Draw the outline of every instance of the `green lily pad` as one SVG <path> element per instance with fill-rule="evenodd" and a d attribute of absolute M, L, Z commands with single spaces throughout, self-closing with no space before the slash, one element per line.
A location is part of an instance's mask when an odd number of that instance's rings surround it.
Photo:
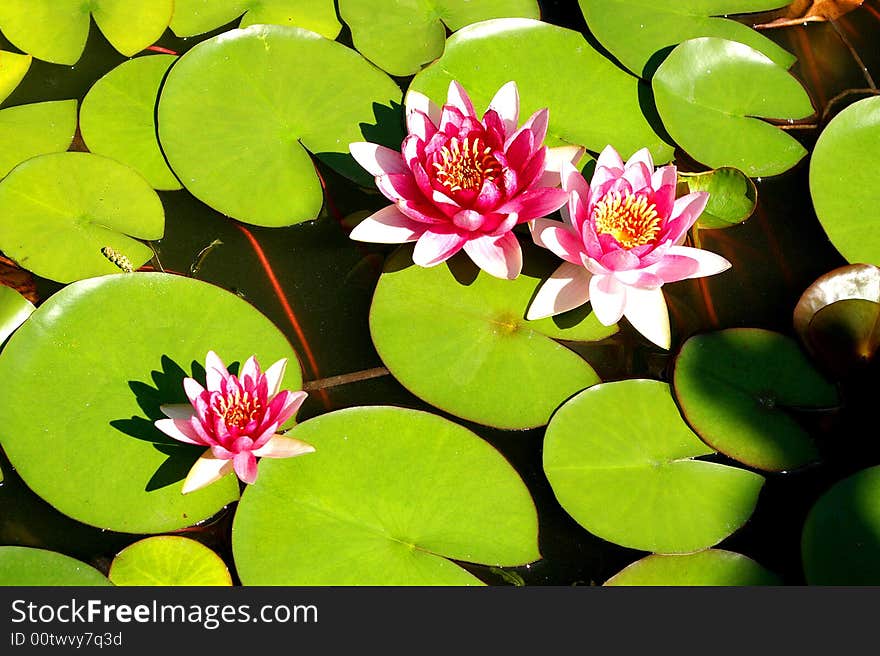
<path fill-rule="evenodd" d="M 393 75 L 404 76 L 416 73 L 423 65 L 436 59 L 443 53 L 447 30 L 454 32 L 468 25 L 486 20 L 509 17 L 540 19 L 540 10 L 536 0 L 481 0 L 475 3 L 468 0 L 418 0 L 404 3 L 393 1 L 378 3 L 373 0 L 339 0 L 339 14 L 351 29 L 354 46 L 366 57 Z"/>
<path fill-rule="evenodd" d="M 233 523 L 232 541 L 237 573 L 245 585 L 475 585 L 481 581 L 448 559 L 499 566 L 524 565 L 540 558 L 537 543 L 537 514 L 527 488 L 511 465 L 490 445 L 465 428 L 429 413 L 395 407 L 359 407 L 329 413 L 299 424 L 288 434 L 316 446 L 307 457 L 261 461 L 259 480 L 243 494 Z"/>
<path fill-rule="evenodd" d="M 96 569 L 78 560 L 62 554 L 42 549 L 14 546 L 0 546 L 0 586 L 23 586 L 44 587 L 67 586 L 111 586 L 110 581 Z"/>
<path fill-rule="evenodd" d="M 581 525 L 596 536 L 626 547 L 662 553 L 685 553 L 713 546 L 741 527 L 752 514 L 764 479 L 760 475 L 741 469 L 695 459 L 715 452 L 692 433 L 680 416 L 668 385 L 654 380 L 630 380 L 597 385 L 573 397 L 556 412 L 547 428 L 543 451 L 543 468 L 561 506 Z"/>
<path fill-rule="evenodd" d="M 802 537 L 802 559 L 807 582 L 814 585 L 852 586 L 857 585 L 880 585 L 880 495 L 880 466 L 875 466 L 861 471 L 837 483 L 817 501 L 806 519 Z"/>
<path fill-rule="evenodd" d="M 814 113 L 809 96 L 799 82 L 783 68 L 761 53 L 744 44 L 712 37 L 689 40 L 677 46 L 658 69 L 652 81 L 658 111 L 665 126 L 674 140 L 697 161 L 713 168 L 734 167 L 753 177 L 780 174 L 797 164 L 807 152 L 799 142 L 784 131 L 760 119 L 802 119 Z"/>
<path fill-rule="evenodd" d="M 33 304 L 12 288 L 6 286 L 0 285 L 0 345 L 32 314 L 35 308 Z"/>
<path fill-rule="evenodd" d="M 169 74 L 160 99 L 158 115 L 160 141 L 171 166 L 185 187 L 202 201 L 217 210 L 243 222 L 265 226 L 280 227 L 316 218 L 323 203 L 322 188 L 309 152 L 345 172 L 357 166 L 348 153 L 348 144 L 366 139 L 364 134 L 393 103 L 400 103 L 400 88 L 388 77 L 349 48 L 299 28 L 259 25 L 229 32 L 199 44 L 183 56 Z"/>
<path fill-rule="evenodd" d="M 203 449 L 175 442 L 154 428 L 152 421 L 162 417 L 159 404 L 186 402 L 181 379 L 200 368 L 208 351 L 214 349 L 227 363 L 242 362 L 254 352 L 265 366 L 283 357 L 290 358 L 284 388 L 301 389 L 301 375 L 295 355 L 281 331 L 243 299 L 212 285 L 171 274 L 136 273 L 101 277 L 72 283 L 45 301 L 10 339 L 0 356 L 0 379 L 17 381 L 0 395 L 0 440 L 9 459 L 28 487 L 58 510 L 86 524 L 122 532 L 159 533 L 193 525 L 209 517 L 238 497 L 238 482 L 233 474 L 196 492 L 181 494 L 182 480 Z M 34 412 L 34 399 L 39 399 L 50 411 Z"/>
<path fill-rule="evenodd" d="M 564 143 L 581 145 L 597 153 L 610 143 L 626 157 L 641 148 L 648 147 L 657 163 L 672 159 L 673 149 L 654 132 L 641 110 L 640 98 L 647 90 L 638 79 L 622 71 L 590 46 L 580 33 L 538 21 L 528 19 L 508 18 L 481 22 L 461 29 L 449 38 L 443 56 L 416 75 L 410 87 L 442 103 L 450 80 L 456 79 L 466 88 L 476 107 L 485 108 L 500 87 L 512 79 L 517 82 L 521 103 L 521 116 L 525 117 L 545 106 L 550 110 L 547 144 L 553 147 Z M 597 102 L 597 93 L 601 95 L 601 102 Z"/>
<path fill-rule="evenodd" d="M 152 257 L 152 249 L 132 237 L 149 240 L 162 238 L 164 230 L 164 210 L 158 195 L 139 174 L 114 160 L 88 153 L 69 152 L 43 155 L 22 163 L 0 183 L 0 249 L 21 266 L 43 277 L 65 283 L 82 278 L 121 271 L 101 250 L 109 248 L 128 258 L 133 268 L 138 268 Z"/>
<path fill-rule="evenodd" d="M 590 364 L 556 340 L 597 341 L 616 332 L 617 326 L 605 327 L 584 307 L 561 317 L 530 321 L 524 319 L 525 312 L 540 283 L 549 276 L 557 262 L 531 247 L 524 257 L 525 269 L 516 280 L 500 280 L 478 270 L 461 256 L 431 269 L 411 265 L 411 248 L 403 247 L 390 257 L 377 286 L 370 311 L 370 330 L 376 349 L 391 373 L 409 390 L 427 402 L 458 417 L 501 428 L 520 429 L 545 425 L 553 411 L 569 396 L 600 381 Z"/>
<path fill-rule="evenodd" d="M 709 199 L 706 208 L 699 218 L 697 224 L 701 229 L 720 229 L 740 224 L 749 218 L 754 211 L 757 203 L 757 190 L 753 181 L 739 170 L 732 168 L 723 168 L 701 173 L 679 175 L 687 187 L 687 192 L 704 191 L 709 192 Z"/>
<path fill-rule="evenodd" d="M 108 577 L 115 586 L 232 586 L 232 580 L 226 565 L 218 555 L 200 542 L 185 537 L 164 535 L 146 538 L 130 545 L 118 553 L 111 564 Z"/>
<path fill-rule="evenodd" d="M 863 99 L 846 108 L 831 121 L 821 134 L 816 144 L 810 163 L 810 189 L 815 211 L 828 237 L 843 257 L 850 262 L 880 265 L 880 233 L 876 228 L 878 217 L 877 208 L 880 203 L 880 188 L 875 181 L 880 159 L 880 97 Z"/>
<path fill-rule="evenodd" d="M 112 70 L 94 84 L 83 101 L 80 114 L 80 127 L 84 141 L 91 152 L 112 158 L 133 168 L 144 176 L 156 190 L 180 190 L 181 185 L 167 165 L 160 149 L 156 135 L 155 110 L 160 87 L 166 73 L 177 57 L 170 55 L 152 55 L 129 60 Z"/>
<path fill-rule="evenodd" d="M 794 310 L 793 323 L 795 330 L 801 338 L 805 340 L 809 325 L 819 311 L 828 306 L 842 300 L 862 300 L 880 303 L 880 267 L 867 264 L 853 264 L 837 268 L 821 276 L 806 289 L 800 298 Z"/>
<path fill-rule="evenodd" d="M 794 340 L 781 334 L 762 329 L 736 328 L 694 336 L 686 341 L 675 361 L 674 374 L 674 390 L 683 413 L 691 427 L 713 448 L 743 463 L 768 471 L 791 470 L 814 462 L 820 454 L 809 433 L 792 416 L 792 410 L 836 407 L 839 402 L 836 390 L 812 365 Z"/>
<path fill-rule="evenodd" d="M 743 24 L 724 18 L 727 14 L 757 12 L 779 8 L 788 4 L 788 0 L 677 0 L 673 2 L 657 2 L 653 0 L 578 0 L 591 31 L 602 44 L 632 72 L 650 79 L 663 58 L 672 47 L 687 40 L 700 37 L 718 37 L 742 43 L 762 53 L 778 65 L 788 68 L 795 62 L 795 57 L 765 36 Z"/>
<path fill-rule="evenodd" d="M 604 586 L 747 586 L 782 585 L 779 578 L 750 558 L 740 554 L 720 549 L 708 549 L 693 554 L 677 555 L 663 555 L 653 554 L 631 564 L 605 582 Z"/>
<path fill-rule="evenodd" d="M 0 178 L 4 177 L 18 164 L 35 156 L 66 151 L 72 142 L 76 130 L 77 120 L 77 100 L 61 100 L 23 105 L 0 110 L 0 143 L 4 144 L 0 152 Z"/>
<path fill-rule="evenodd" d="M 0 5 L 0 28 L 7 39 L 19 49 L 38 58 L 52 63 L 72 65 L 78 61 L 86 45 L 92 17 L 108 41 L 122 54 L 131 56 L 151 45 L 163 34 L 171 18 L 174 0 L 151 0 L 147 2 L 134 2 L 128 0 L 27 0 L 4 0 Z"/>
<path fill-rule="evenodd" d="M 175 34 L 182 37 L 198 35 L 219 28 L 244 14 L 239 26 L 246 27 L 255 24 L 275 24 L 301 27 L 322 35 L 329 39 L 335 39 L 341 30 L 341 25 L 337 18 L 333 0 L 175 0 L 175 8 L 170 27 Z"/>
<path fill-rule="evenodd" d="M 20 54 L 6 51 L 0 51 L 0 104 L 6 99 L 18 85 L 24 77 L 29 69 L 33 58 L 29 55 Z"/>

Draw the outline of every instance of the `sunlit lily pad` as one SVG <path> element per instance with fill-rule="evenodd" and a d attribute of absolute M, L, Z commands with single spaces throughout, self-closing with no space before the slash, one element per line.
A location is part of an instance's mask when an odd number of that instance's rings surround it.
<path fill-rule="evenodd" d="M 431 269 L 411 265 L 411 247 L 403 247 L 390 258 L 376 288 L 370 313 L 371 334 L 377 351 L 393 375 L 412 392 L 433 405 L 462 418 L 504 428 L 518 429 L 545 425 L 553 411 L 569 396 L 600 381 L 590 364 L 556 340 L 593 341 L 616 333 L 616 326 L 604 327 L 585 307 L 557 319 L 524 320 L 525 311 L 539 284 L 552 273 L 555 261 L 532 247 L 526 252 L 524 273 L 514 280 L 500 280 L 480 271 L 461 256 Z"/>
<path fill-rule="evenodd" d="M 680 415 L 667 384 L 650 380 L 631 380 L 600 384 L 577 395 L 556 412 L 547 428 L 543 451 L 543 468 L 561 506 L 581 525 L 595 535 L 619 545 L 658 553 L 685 553 L 713 546 L 741 527 L 752 514 L 764 480 L 760 475 L 737 468 L 695 459 L 715 452 L 691 431 Z"/>
<path fill-rule="evenodd" d="M 807 343 L 813 357 L 835 377 L 842 378 L 850 373 L 864 368 L 872 362 L 880 349 L 880 303 L 861 299 L 851 299 L 838 301 L 819 310 L 814 317 L 807 330 Z"/>
<path fill-rule="evenodd" d="M 788 0 L 676 0 L 672 2 L 658 2 L 654 0 L 580 0 L 580 4 L 591 31 L 612 54 L 634 73 L 649 78 L 672 47 L 687 40 L 699 37 L 718 37 L 745 44 L 761 52 L 779 65 L 788 68 L 795 62 L 795 57 L 765 36 L 743 24 L 724 18 L 729 14 L 755 12 L 779 8 L 787 4 Z"/>
<path fill-rule="evenodd" d="M 181 495 L 183 478 L 204 449 L 167 439 L 151 423 L 162 416 L 159 404 L 186 402 L 182 386 L 183 375 L 192 375 L 212 348 L 228 363 L 241 362 L 255 352 L 263 364 L 289 357 L 284 387 L 299 390 L 302 377 L 290 344 L 272 323 L 241 298 L 207 283 L 169 274 L 137 273 L 99 277 L 71 284 L 46 300 L 10 339 L 0 356 L 0 380 L 16 380 L 0 396 L 0 442 L 26 484 L 59 511 L 90 525 L 131 533 L 157 533 L 193 525 L 211 516 L 238 496 L 237 479 L 232 475 L 191 494 Z"/>
<path fill-rule="evenodd" d="M 880 585 L 880 493 L 880 467 L 875 466 L 861 471 L 836 484 L 818 500 L 807 517 L 802 538 L 802 558 L 807 582 L 811 584 L 844 586 L 859 585 Z"/>
<path fill-rule="evenodd" d="M 16 291 L 6 286 L 0 285 L 0 345 L 32 314 L 35 308 L 33 304 Z"/>
<path fill-rule="evenodd" d="M 716 229 L 725 228 L 740 224 L 750 217 L 754 211 L 757 203 L 757 190 L 753 181 L 739 170 L 732 168 L 722 168 L 702 173 L 690 174 L 680 176 L 687 188 L 687 192 L 704 191 L 709 193 L 709 199 L 706 208 L 699 218 L 697 224 L 700 229 Z"/>
<path fill-rule="evenodd" d="M 339 10 L 342 18 L 350 28 L 354 45 L 366 57 L 393 75 L 403 76 L 415 73 L 425 64 L 437 58 L 443 53 L 447 28 L 454 32 L 470 24 L 491 19 L 508 17 L 541 18 L 538 3 L 534 0 L 445 0 L 407 2 L 364 0 L 339 0 Z"/>
<path fill-rule="evenodd" d="M 880 203 L 880 187 L 877 183 L 877 172 L 880 162 L 880 96 L 862 100 L 846 108 L 829 123 L 818 139 L 810 162 L 810 189 L 816 213 L 830 240 L 845 259 L 853 263 L 868 263 L 880 265 L 880 233 L 877 229 Z"/>
<path fill-rule="evenodd" d="M 443 56 L 416 76 L 410 86 L 439 102 L 444 101 L 450 80 L 456 79 L 466 88 L 476 107 L 485 108 L 497 90 L 508 81 L 517 81 L 521 103 L 521 116 L 526 117 L 544 106 L 550 110 L 547 144 L 553 147 L 565 143 L 581 145 L 597 153 L 610 143 L 627 156 L 643 147 L 649 148 L 657 163 L 672 159 L 673 149 L 655 133 L 642 113 L 640 98 L 648 91 L 639 80 L 622 71 L 590 46 L 583 36 L 577 32 L 534 20 L 510 18 L 486 21 L 463 28 L 449 38 Z"/>
<path fill-rule="evenodd" d="M 783 335 L 765 329 L 726 329 L 692 337 L 683 346 L 675 362 L 674 389 L 683 413 L 691 427 L 712 447 L 741 462 L 768 471 L 792 470 L 815 461 L 820 455 L 810 435 L 798 422 L 793 414 L 797 409 L 835 408 L 839 402 L 836 390 L 813 366 L 795 341 Z"/>
<path fill-rule="evenodd" d="M 0 141 L 3 145 L 0 149 L 0 179 L 20 163 L 35 156 L 66 151 L 70 145 L 75 133 L 77 122 L 77 100 L 61 100 L 23 105 L 0 110 Z"/>
<path fill-rule="evenodd" d="M 80 115 L 80 127 L 84 141 L 91 152 L 113 158 L 133 168 L 143 175 L 155 189 L 170 190 L 180 189 L 181 185 L 167 166 L 156 136 L 155 109 L 161 84 L 167 71 L 176 58 L 171 55 L 155 55 L 126 61 L 96 82 L 83 100 Z"/>
<path fill-rule="evenodd" d="M 653 554 L 631 564 L 605 582 L 605 586 L 743 586 L 780 585 L 781 581 L 778 577 L 751 559 L 741 554 L 719 549 L 709 549 L 692 554 L 678 555 L 663 555 Z"/>
<path fill-rule="evenodd" d="M 43 277 L 62 282 L 121 271 L 101 250 L 109 247 L 127 258 L 135 269 L 153 257 L 152 249 L 135 239 L 160 239 L 164 231 L 164 212 L 161 200 L 145 180 L 133 170 L 113 160 L 89 153 L 71 152 L 43 155 L 24 162 L 0 182 L 0 249 L 21 266 Z"/>
<path fill-rule="evenodd" d="M 110 581 L 96 569 L 78 560 L 62 554 L 42 549 L 16 546 L 0 546 L 0 586 L 23 586 L 44 587 L 67 586 L 111 586 Z"/>
<path fill-rule="evenodd" d="M 233 552 L 238 573 L 244 585 L 480 585 L 478 579 L 448 559 L 499 566 L 523 565 L 540 558 L 537 543 L 537 514 L 527 488 L 511 465 L 491 446 L 466 429 L 440 417 L 423 412 L 393 407 L 358 407 L 326 414 L 297 425 L 289 434 L 317 447 L 309 457 L 261 461 L 260 479 L 243 494 L 233 525 Z"/>
<path fill-rule="evenodd" d="M 193 48 L 174 66 L 164 85 L 158 111 L 160 140 L 171 167 L 188 190 L 211 207 L 243 222 L 272 227 L 285 226 L 318 217 L 324 196 L 310 153 L 345 172 L 359 168 L 348 153 L 348 143 L 365 140 L 380 115 L 385 122 L 392 113 L 398 130 L 401 116 L 390 108 L 392 103 L 400 103 L 401 90 L 391 79 L 349 48 L 298 28 L 260 25 L 225 33 Z M 365 179 L 360 169 L 357 179 Z"/>
<path fill-rule="evenodd" d="M 4 0 L 0 5 L 0 28 L 6 38 L 18 48 L 40 59 L 54 63 L 72 65 L 78 61 L 86 45 L 92 16 L 108 41 L 122 54 L 131 56 L 152 44 L 163 34 L 171 18 L 174 0 L 151 0 L 147 2 L 134 2 L 128 0 L 27 0 Z"/>
<path fill-rule="evenodd" d="M 230 574 L 223 560 L 213 551 L 198 541 L 183 537 L 165 535 L 146 538 L 130 545 L 118 553 L 112 562 L 108 576 L 113 584 L 119 586 L 232 586 Z"/>
<path fill-rule="evenodd" d="M 697 161 L 714 168 L 735 167 L 750 176 L 772 176 L 788 170 L 800 161 L 807 151 L 794 137 L 761 119 L 804 119 L 814 112 L 809 96 L 799 82 L 783 68 L 761 53 L 744 44 L 712 37 L 689 40 L 677 46 L 658 69 L 652 81 L 658 111 L 672 138 Z"/>
<path fill-rule="evenodd" d="M 333 0 L 175 0 L 175 8 L 170 27 L 175 34 L 182 37 L 198 35 L 213 30 L 241 17 L 240 27 L 245 27 L 255 24 L 274 24 L 301 27 L 315 32 L 330 39 L 335 39 L 342 27 L 338 20 Z"/>
<path fill-rule="evenodd" d="M 4 101 L 18 85 L 24 77 L 29 69 L 32 61 L 32 56 L 5 51 L 0 51 L 0 104 Z"/>
<path fill-rule="evenodd" d="M 808 326 L 817 313 L 825 307 L 842 300 L 863 300 L 880 303 L 880 268 L 867 264 L 853 264 L 837 268 L 821 276 L 806 289 L 800 298 L 794 310 L 793 321 L 794 328 L 801 338 L 805 340 Z"/>

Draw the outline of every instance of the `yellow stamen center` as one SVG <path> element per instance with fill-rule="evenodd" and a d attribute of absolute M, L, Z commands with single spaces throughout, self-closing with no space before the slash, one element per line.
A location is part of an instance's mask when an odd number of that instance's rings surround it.
<path fill-rule="evenodd" d="M 485 146 L 479 138 L 460 140 L 454 136 L 440 151 L 440 160 L 433 163 L 437 179 L 448 189 L 453 192 L 464 190 L 479 191 L 486 180 L 494 180 L 501 174 L 501 166 L 492 154 L 491 148 Z"/>
<path fill-rule="evenodd" d="M 594 210 L 595 226 L 597 234 L 605 234 L 613 236 L 623 248 L 629 249 L 654 242 L 661 228 L 661 220 L 654 205 L 643 195 L 629 195 L 622 197 L 618 192 L 610 192 L 596 204 Z"/>
<path fill-rule="evenodd" d="M 251 420 L 256 419 L 263 408 L 259 399 L 246 392 L 242 393 L 236 390 L 231 392 L 225 397 L 220 397 L 217 402 L 216 410 L 221 415 L 226 426 L 244 429 Z"/>

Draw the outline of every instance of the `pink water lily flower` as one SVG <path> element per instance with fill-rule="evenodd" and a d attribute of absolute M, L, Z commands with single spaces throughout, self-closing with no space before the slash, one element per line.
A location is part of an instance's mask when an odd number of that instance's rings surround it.
<path fill-rule="evenodd" d="M 185 494 L 206 486 L 233 471 L 245 483 L 252 484 L 257 478 L 257 457 L 283 458 L 296 456 L 314 451 L 314 447 L 304 441 L 281 436 L 277 432 L 297 411 L 308 394 L 301 391 L 279 390 L 288 359 L 281 359 L 264 372 L 253 355 L 246 361 L 238 376 L 231 374 L 217 354 L 211 350 L 205 359 L 206 388 L 190 377 L 182 381 L 190 404 L 165 405 L 160 408 L 167 418 L 155 421 L 155 426 L 164 433 L 181 442 L 208 447 L 190 471 L 181 490 Z"/>
<path fill-rule="evenodd" d="M 671 341 L 668 312 L 661 287 L 666 283 L 716 274 L 730 268 L 730 263 L 720 255 L 683 245 L 688 231 L 704 210 L 709 196 L 707 192 L 692 192 L 676 200 L 677 170 L 671 165 L 656 169 L 648 149 L 639 150 L 625 163 L 612 147 L 608 145 L 598 158 L 594 175 L 589 184 L 573 166 L 564 166 L 562 184 L 571 197 L 562 212 L 564 223 L 541 218 L 532 224 L 532 237 L 537 244 L 551 250 L 565 261 L 540 288 L 527 313 L 527 319 L 537 319 L 561 313 L 590 301 L 595 314 L 603 325 L 612 325 L 625 316 L 634 328 L 654 343 L 668 350 Z"/>
<path fill-rule="evenodd" d="M 423 94 L 410 90 L 406 98 L 407 137 L 403 140 L 400 152 L 368 142 L 351 143 L 350 150 L 355 159 L 376 178 L 377 187 L 393 204 L 380 210 L 361 222 L 350 235 L 354 240 L 383 243 L 416 242 L 412 261 L 427 268 L 445 261 L 462 249 L 484 271 L 499 278 L 514 279 L 522 269 L 521 247 L 512 231 L 514 226 L 551 213 L 564 205 L 568 194 L 558 188 L 562 161 L 577 161 L 584 151 L 577 147 L 546 148 L 543 144 L 548 127 L 549 110 L 539 110 L 519 128 L 519 95 L 515 82 L 507 82 L 494 96 L 482 118 L 478 118 L 468 94 L 457 81 L 450 82 L 446 104 L 440 109 Z"/>

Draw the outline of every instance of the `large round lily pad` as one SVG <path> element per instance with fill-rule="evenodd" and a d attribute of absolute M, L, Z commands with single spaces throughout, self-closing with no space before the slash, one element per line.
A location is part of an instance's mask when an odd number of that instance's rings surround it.
<path fill-rule="evenodd" d="M 752 514 L 764 479 L 753 472 L 695 459 L 715 452 L 695 435 L 682 420 L 668 385 L 653 380 L 629 380 L 598 385 L 574 397 L 557 411 L 546 430 L 543 453 L 544 471 L 561 506 L 585 529 L 606 540 L 631 548 L 662 553 L 686 553 L 715 545 L 741 527 Z"/>
<path fill-rule="evenodd" d="M 24 77 L 29 69 L 32 61 L 32 56 L 28 55 L 4 51 L 0 51 L 0 104 L 4 101 L 18 85 Z"/>
<path fill-rule="evenodd" d="M 605 586 L 740 586 L 781 585 L 780 579 L 775 575 L 750 558 L 740 554 L 720 549 L 709 549 L 692 554 L 676 555 L 663 555 L 653 554 L 631 564 L 605 582 Z"/>
<path fill-rule="evenodd" d="M 83 562 L 62 554 L 42 549 L 14 546 L 0 546 L 0 586 L 23 586 L 44 587 L 67 586 L 110 586 L 110 582 L 101 572 Z"/>
<path fill-rule="evenodd" d="M 470 24 L 486 20 L 507 17 L 541 18 L 537 0 L 482 0 L 475 2 L 468 0 L 418 0 L 414 2 L 399 2 L 392 0 L 378 3 L 374 0 L 339 0 L 340 15 L 350 28 L 354 45 L 366 57 L 393 75 L 403 76 L 415 73 L 425 64 L 434 60 L 443 53 L 447 27 L 452 33 Z"/>
<path fill-rule="evenodd" d="M 652 81 L 658 113 L 673 139 L 696 160 L 713 168 L 728 166 L 738 168 L 750 176 L 771 176 L 789 170 L 808 152 L 793 136 L 761 119 L 803 119 L 814 113 L 810 98 L 800 83 L 783 68 L 763 54 L 744 44 L 714 37 L 705 37 L 688 41 L 677 46 L 658 69 Z"/>
<path fill-rule="evenodd" d="M 354 51 L 305 29 L 259 25 L 232 31 L 203 42 L 185 54 L 172 69 L 163 88 L 158 110 L 160 141 L 173 171 L 189 191 L 213 208 L 246 223 L 278 227 L 316 218 L 321 208 L 324 196 L 310 153 L 347 172 L 357 167 L 348 153 L 348 143 L 365 140 L 378 122 L 392 120 L 399 130 L 400 116 L 390 105 L 401 101 L 400 87 Z"/>
<path fill-rule="evenodd" d="M 342 27 L 337 18 L 333 0 L 175 0 L 175 10 L 169 27 L 180 37 L 192 36 L 205 33 L 228 23 L 244 14 L 239 26 L 245 27 L 255 24 L 275 24 L 301 27 L 315 32 L 330 39 L 335 39 Z"/>
<path fill-rule="evenodd" d="M 539 284 L 552 272 L 555 261 L 531 247 L 526 255 L 524 272 L 515 280 L 500 280 L 480 271 L 461 256 L 431 269 L 411 265 L 411 247 L 402 247 L 389 260 L 377 286 L 370 311 L 370 329 L 376 349 L 391 373 L 410 391 L 435 406 L 465 419 L 503 428 L 522 429 L 546 424 L 554 410 L 569 396 L 600 381 L 590 364 L 556 340 L 585 341 L 599 340 L 616 332 L 616 326 L 603 327 L 585 307 L 571 312 L 564 318 L 525 321 L 524 313 Z"/>
<path fill-rule="evenodd" d="M 880 465 L 860 471 L 836 484 L 819 499 L 808 515 L 802 535 L 802 558 L 807 582 L 811 584 L 844 586 L 857 585 L 880 585 Z"/>
<path fill-rule="evenodd" d="M 672 159 L 673 149 L 654 132 L 642 112 L 640 98 L 649 91 L 638 79 L 622 71 L 590 46 L 580 33 L 535 20 L 516 18 L 508 18 L 481 22 L 461 29 L 449 38 L 443 56 L 416 75 L 410 87 L 440 102 L 444 101 L 450 80 L 456 79 L 466 88 L 476 107 L 485 108 L 500 87 L 512 79 L 517 82 L 521 103 L 521 118 L 545 106 L 550 110 L 547 144 L 553 147 L 565 143 L 580 145 L 599 153 L 609 142 L 626 156 L 647 146 L 658 163 Z"/>
<path fill-rule="evenodd" d="M 147 1 L 117 0 L 3 0 L 0 4 L 0 28 L 6 38 L 18 48 L 40 59 L 59 64 L 73 65 L 78 61 L 86 45 L 92 17 L 108 41 L 122 54 L 131 56 L 151 45 L 163 34 L 172 16 L 174 0 L 151 0 Z"/>
<path fill-rule="evenodd" d="M 3 146 L 0 150 L 0 178 L 4 177 L 18 164 L 30 158 L 45 154 L 63 152 L 69 148 L 75 134 L 77 122 L 77 100 L 61 100 L 23 105 L 0 110 L 0 142 Z"/>
<path fill-rule="evenodd" d="M 810 190 L 816 213 L 829 238 L 844 258 L 850 262 L 880 265 L 880 233 L 877 229 L 880 213 L 880 188 L 877 184 L 876 175 L 880 159 L 880 98 L 874 97 L 861 100 L 848 107 L 835 117 L 823 131 L 816 144 L 810 163 Z"/>
<path fill-rule="evenodd" d="M 691 427 L 712 447 L 741 462 L 769 471 L 791 470 L 811 463 L 818 458 L 817 448 L 809 434 L 792 415 L 793 410 L 837 407 L 839 401 L 836 389 L 813 367 L 795 341 L 781 334 L 761 329 L 729 329 L 695 336 L 684 344 L 675 362 L 674 389 L 683 413 Z"/>
<path fill-rule="evenodd" d="M 537 543 L 537 514 L 527 488 L 511 465 L 490 445 L 466 429 L 440 417 L 423 412 L 393 407 L 358 407 L 330 413 L 299 424 L 288 434 L 313 444 L 317 450 L 306 457 L 262 461 L 259 481 L 244 493 L 233 524 L 233 550 L 237 570 L 244 585 L 473 585 L 481 582 L 449 559 L 499 566 L 523 565 L 540 558 Z"/>
<path fill-rule="evenodd" d="M 94 84 L 83 101 L 80 114 L 80 127 L 84 141 L 91 152 L 109 157 L 128 165 L 142 174 L 154 188 L 164 190 L 178 190 L 182 187 L 167 165 L 160 149 L 156 135 L 155 109 L 161 84 L 167 71 L 177 58 L 172 55 L 154 55 L 129 60 L 112 70 Z"/>
<path fill-rule="evenodd" d="M 121 270 L 105 254 L 111 251 L 127 257 L 133 268 L 138 268 L 152 257 L 152 249 L 132 237 L 149 240 L 162 238 L 164 230 L 164 210 L 160 199 L 144 178 L 131 169 L 113 160 L 89 153 L 69 152 L 38 156 L 22 163 L 0 183 L 0 249 L 24 268 L 48 279 L 66 282 Z"/>
<path fill-rule="evenodd" d="M 0 285 L 0 346 L 33 312 L 35 308 L 33 304 L 12 288 L 6 286 Z"/>
<path fill-rule="evenodd" d="M 88 279 L 69 285 L 44 302 L 13 336 L 0 355 L 0 380 L 15 380 L 0 397 L 0 443 L 25 483 L 46 501 L 74 519 L 102 528 L 135 533 L 164 532 L 192 525 L 210 517 L 238 496 L 237 479 L 232 475 L 193 493 L 181 495 L 182 480 L 203 449 L 173 441 L 154 428 L 161 404 L 186 402 L 181 382 L 185 375 L 198 374 L 208 350 L 214 349 L 227 363 L 242 362 L 254 352 L 265 366 L 283 357 L 290 358 L 284 388 L 300 389 L 302 379 L 295 354 L 283 334 L 266 318 L 239 297 L 207 283 L 169 274 L 136 273 Z"/>
<path fill-rule="evenodd" d="M 611 53 L 634 73 L 649 78 L 672 47 L 686 40 L 701 37 L 718 37 L 745 44 L 761 52 L 781 66 L 788 68 L 795 62 L 795 57 L 765 36 L 741 23 L 725 18 L 727 14 L 754 12 L 779 8 L 787 4 L 789 0 L 677 0 L 673 2 L 658 2 L 654 0 L 579 0 L 590 30 Z"/>
<path fill-rule="evenodd" d="M 232 581 L 228 568 L 218 555 L 200 542 L 185 537 L 164 535 L 146 538 L 130 545 L 118 553 L 112 562 L 108 576 L 113 584 L 119 586 L 232 586 Z"/>

